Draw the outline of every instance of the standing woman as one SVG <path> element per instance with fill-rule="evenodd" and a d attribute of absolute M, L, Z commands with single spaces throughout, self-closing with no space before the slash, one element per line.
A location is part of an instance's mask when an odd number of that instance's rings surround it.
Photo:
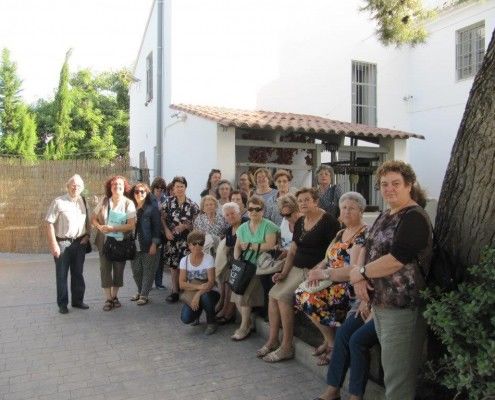
<path fill-rule="evenodd" d="M 247 208 L 248 197 L 245 192 L 243 192 L 239 190 L 235 190 L 231 192 L 230 198 L 230 202 L 238 203 L 240 215 L 244 218 L 249 219 Z"/>
<path fill-rule="evenodd" d="M 283 169 L 279 169 L 274 175 L 273 179 L 277 188 L 277 193 L 275 197 L 271 203 L 267 204 L 267 212 L 266 217 L 276 224 L 280 226 L 283 218 L 277 205 L 277 200 L 286 195 L 290 193 L 290 183 L 292 179 L 292 176 L 290 172 Z"/>
<path fill-rule="evenodd" d="M 166 264 L 169 265 L 171 272 L 172 292 L 166 299 L 167 302 L 174 303 L 179 300 L 179 274 L 177 270 L 181 259 L 183 258 L 187 249 L 187 236 L 192 229 L 194 219 L 199 212 L 198 205 L 186 196 L 187 181 L 185 177 L 179 176 L 175 176 L 172 181 L 173 196 L 168 197 L 162 207 L 161 215 L 162 217 L 162 223 L 167 241 L 165 245 L 165 254 Z"/>
<path fill-rule="evenodd" d="M 151 187 L 152 200 L 154 207 L 155 205 L 160 212 L 162 204 L 165 202 L 167 196 L 166 185 L 166 181 L 161 177 L 156 177 L 153 181 Z M 160 226 L 161 234 L 161 239 L 162 239 L 160 243 L 158 263 L 155 275 L 155 287 L 162 290 L 166 288 L 163 285 L 164 257 L 164 248 L 165 234 Z"/>
<path fill-rule="evenodd" d="M 422 314 L 423 310 L 419 292 L 426 286 L 420 269 L 430 264 L 432 252 L 432 230 L 429 218 L 423 208 L 426 204 L 425 195 L 416 183 L 416 176 L 410 165 L 400 161 L 387 161 L 379 167 L 376 174 L 381 193 L 390 208 L 380 214 L 370 230 L 365 249 L 365 266 L 351 269 L 350 275 L 357 297 L 363 301 L 371 300 L 376 331 L 381 347 L 381 357 L 384 373 L 386 399 L 414 400 L 415 395 L 417 370 L 420 364 L 426 327 Z M 372 297 L 367 291 L 372 288 Z"/>
<path fill-rule="evenodd" d="M 218 182 L 218 185 L 216 191 L 216 197 L 219 202 L 220 207 L 224 205 L 226 203 L 230 201 L 230 194 L 232 193 L 233 189 L 232 185 L 231 184 L 228 180 L 222 180 Z"/>
<path fill-rule="evenodd" d="M 131 298 L 131 301 L 136 301 L 138 305 L 144 305 L 148 303 L 148 296 L 152 286 L 155 275 L 159 253 L 157 249 L 160 243 L 161 229 L 160 213 L 157 207 L 152 204 L 152 199 L 150 191 L 147 185 L 143 183 L 137 183 L 132 190 L 134 203 L 136 206 L 137 221 L 136 226 L 136 247 L 137 251 L 135 259 L 131 261 L 131 266 L 135 282 L 137 286 L 137 294 Z"/>
<path fill-rule="evenodd" d="M 202 232 L 206 235 L 212 235 L 214 244 L 218 244 L 220 240 L 224 235 L 228 225 L 221 213 L 221 212 L 218 206 L 218 202 L 216 198 L 210 195 L 206 195 L 201 199 L 200 206 L 200 212 L 195 219 L 193 225 L 195 230 Z"/>
<path fill-rule="evenodd" d="M 251 195 L 254 187 L 251 176 L 248 172 L 244 172 L 239 175 L 239 176 L 237 184 L 237 188 L 242 192 L 246 194 L 246 195 L 248 199 Z"/>
<path fill-rule="evenodd" d="M 133 202 L 123 194 L 130 192 L 130 186 L 125 178 L 121 176 L 114 176 L 105 183 L 105 196 L 95 209 L 91 219 L 92 225 L 98 230 L 95 243 L 99 251 L 101 279 L 101 285 L 105 292 L 106 300 L 102 310 L 108 311 L 122 306 L 117 296 L 119 288 L 123 286 L 123 280 L 125 261 L 121 262 L 109 261 L 103 253 L 103 248 L 106 237 L 111 236 L 121 241 L 125 236 L 131 234 L 134 230 L 136 222 L 136 210 Z"/>
<path fill-rule="evenodd" d="M 200 194 L 201 198 L 207 195 L 216 196 L 216 191 L 218 183 L 221 179 L 221 171 L 218 169 L 211 169 L 210 173 L 209 173 L 206 185 L 206 187 Z"/>
<path fill-rule="evenodd" d="M 342 190 L 340 186 L 336 184 L 333 184 L 334 176 L 334 171 L 332 167 L 323 164 L 316 170 L 316 174 L 318 183 L 319 206 L 335 218 L 339 218 L 339 199 L 342 194 Z"/>
<path fill-rule="evenodd" d="M 268 169 L 264 168 L 259 168 L 255 171 L 254 176 L 256 184 L 256 188 L 253 193 L 253 197 L 255 195 L 262 198 L 266 207 L 266 203 L 272 203 L 276 197 L 278 191 L 270 186 L 272 183 L 272 178 L 271 174 Z M 265 214 L 267 211 L 265 206 L 265 208 Z"/>
<path fill-rule="evenodd" d="M 264 203 L 261 198 L 254 196 L 248 201 L 248 208 L 250 220 L 242 224 L 237 230 L 237 238 L 234 250 L 234 258 L 238 259 L 243 251 L 245 253 L 243 258 L 255 264 L 260 252 L 268 251 L 274 249 L 276 245 L 279 229 L 274 223 L 263 217 L 264 207 Z M 241 315 L 241 326 L 236 330 L 231 338 L 237 341 L 243 340 L 249 336 L 253 329 L 251 322 L 251 313 L 252 307 L 259 307 L 264 305 L 263 296 L 263 290 L 258 276 L 254 275 L 252 279 L 243 295 L 232 294 L 231 299 L 235 303 Z"/>
<path fill-rule="evenodd" d="M 268 342 L 257 352 L 257 356 L 268 362 L 277 362 L 294 357 L 293 336 L 294 312 L 293 306 L 295 289 L 306 279 L 309 270 L 317 265 L 323 258 L 328 245 L 339 229 L 339 225 L 336 219 L 317 206 L 318 194 L 314 188 L 303 188 L 296 193 L 297 203 L 303 216 L 298 219 L 294 227 L 293 239 L 282 271 L 273 275 L 274 285 L 269 294 L 269 318 L 270 332 Z M 282 326 L 283 334 L 282 344 L 278 347 L 279 327 Z"/>

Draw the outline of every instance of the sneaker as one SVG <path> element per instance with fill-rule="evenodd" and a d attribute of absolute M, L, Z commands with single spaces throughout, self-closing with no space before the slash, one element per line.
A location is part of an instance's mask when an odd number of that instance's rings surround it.
<path fill-rule="evenodd" d="M 207 324 L 207 326 L 205 330 L 204 334 L 207 335 L 207 336 L 215 333 L 217 329 L 217 324 Z"/>
<path fill-rule="evenodd" d="M 67 306 L 63 305 L 64 306 L 59 306 L 59 313 L 63 314 L 67 314 L 69 312 Z"/>
<path fill-rule="evenodd" d="M 167 288 L 163 285 L 155 285 L 156 289 L 160 290 L 164 290 Z"/>

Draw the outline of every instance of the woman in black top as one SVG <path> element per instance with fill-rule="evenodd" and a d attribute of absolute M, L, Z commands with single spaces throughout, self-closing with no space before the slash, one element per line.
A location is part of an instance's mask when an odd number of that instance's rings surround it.
<path fill-rule="evenodd" d="M 322 259 L 329 244 L 339 230 L 339 224 L 337 220 L 318 206 L 318 192 L 312 188 L 303 188 L 296 193 L 299 209 L 303 216 L 295 223 L 292 242 L 282 271 L 273 275 L 274 286 L 269 292 L 269 310 L 270 332 L 269 338 L 266 344 L 258 350 L 257 356 L 268 362 L 275 362 L 287 359 L 293 358 L 294 354 L 293 342 L 293 330 L 294 314 L 293 307 L 294 291 L 305 279 L 309 270 L 317 265 Z M 278 343 L 278 334 L 281 323 L 283 331 L 283 339 L 280 347 Z"/>

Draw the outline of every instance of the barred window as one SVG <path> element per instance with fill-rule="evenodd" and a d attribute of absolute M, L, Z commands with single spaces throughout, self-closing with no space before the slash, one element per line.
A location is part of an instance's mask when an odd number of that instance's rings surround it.
<path fill-rule="evenodd" d="M 352 61 L 352 122 L 362 124 L 373 126 L 377 126 L 377 68 L 376 64 Z"/>
<path fill-rule="evenodd" d="M 147 56 L 146 61 L 146 103 L 149 103 L 153 98 L 153 54 L 151 53 Z"/>
<path fill-rule="evenodd" d="M 467 27 L 460 30 L 456 31 L 456 74 L 457 80 L 465 79 L 474 76 L 480 69 L 485 53 L 485 23 L 483 21 Z"/>

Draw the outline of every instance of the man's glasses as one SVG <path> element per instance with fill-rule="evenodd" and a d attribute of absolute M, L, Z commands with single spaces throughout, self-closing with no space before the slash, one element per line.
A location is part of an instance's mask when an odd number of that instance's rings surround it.
<path fill-rule="evenodd" d="M 189 243 L 193 246 L 204 246 L 204 243 L 206 242 L 202 241 L 196 241 Z"/>
<path fill-rule="evenodd" d="M 133 191 L 135 192 L 133 193 L 138 194 L 144 194 L 147 192 L 143 189 L 137 189 Z"/>
<path fill-rule="evenodd" d="M 263 208 L 257 207 L 249 207 L 248 210 L 250 212 L 259 212 L 263 210 Z"/>

